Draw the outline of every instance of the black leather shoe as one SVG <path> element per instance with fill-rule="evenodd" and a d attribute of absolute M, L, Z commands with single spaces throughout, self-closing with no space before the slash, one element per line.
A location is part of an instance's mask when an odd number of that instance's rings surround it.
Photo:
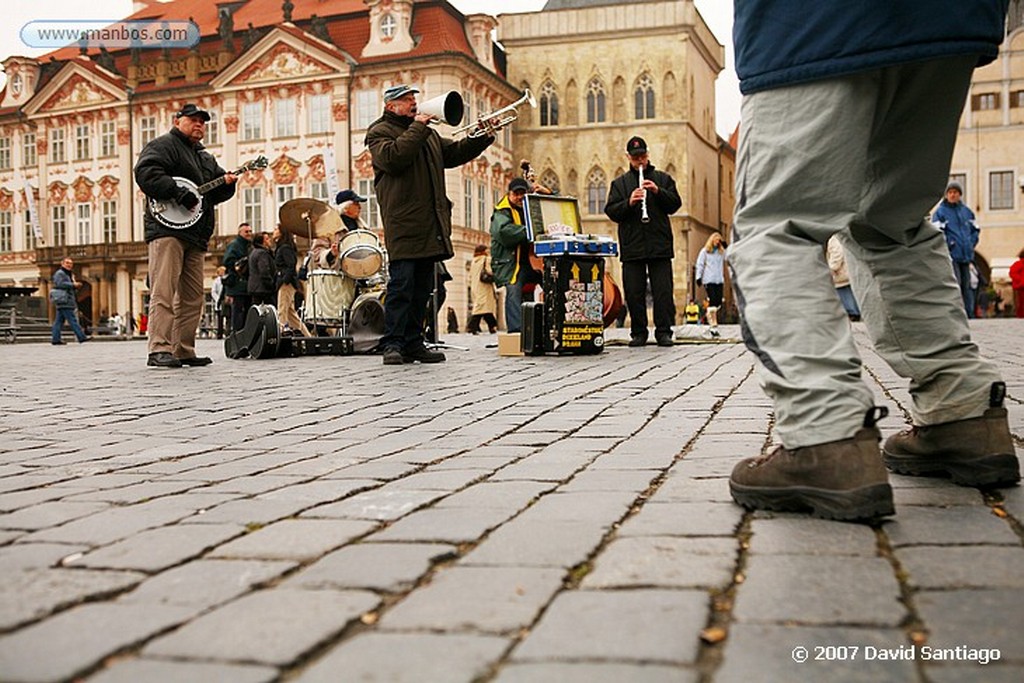
<path fill-rule="evenodd" d="M 93 338 L 90 336 L 85 337 L 85 338 L 78 340 L 80 344 L 92 341 Z"/>
<path fill-rule="evenodd" d="M 641 347 L 646 345 L 647 341 L 647 337 L 632 337 L 628 344 L 629 347 Z"/>
<path fill-rule="evenodd" d="M 409 363 L 417 361 L 424 363 L 438 363 L 446 361 L 446 357 L 442 352 L 429 350 L 425 347 L 419 347 L 419 348 L 404 352 L 403 355 L 405 362 Z"/>
<path fill-rule="evenodd" d="M 404 357 L 400 351 L 396 349 L 386 349 L 383 354 L 383 364 L 388 365 L 401 365 L 406 362 Z"/>
<path fill-rule="evenodd" d="M 50 343 L 53 345 L 66 345 L 67 343 L 68 342 L 60 341 L 54 341 Z"/>
<path fill-rule="evenodd" d="M 200 367 L 210 365 L 214 361 L 209 357 L 191 357 L 189 358 L 184 358 L 178 359 L 181 365 L 185 366 Z"/>
<path fill-rule="evenodd" d="M 670 347 L 674 345 L 673 339 L 669 336 L 663 336 L 656 339 L 657 346 L 662 347 Z"/>
<path fill-rule="evenodd" d="M 149 354 L 147 365 L 153 367 L 174 368 L 178 368 L 182 367 L 182 362 L 171 354 L 167 352 L 158 352 Z"/>

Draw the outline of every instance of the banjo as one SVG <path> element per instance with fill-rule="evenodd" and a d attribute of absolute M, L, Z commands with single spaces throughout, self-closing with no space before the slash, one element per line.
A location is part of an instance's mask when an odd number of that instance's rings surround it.
<path fill-rule="evenodd" d="M 195 224 L 202 216 L 204 212 L 202 196 L 224 184 L 226 176 L 222 176 L 198 186 L 192 181 L 183 177 L 173 177 L 179 189 L 185 189 L 201 199 L 191 210 L 184 207 L 174 200 L 158 200 L 150 198 L 148 204 L 150 212 L 157 221 L 168 228 L 177 229 L 186 229 Z M 255 159 L 245 164 L 233 172 L 235 176 L 248 171 L 265 169 L 268 165 L 268 161 L 265 156 L 261 155 Z"/>

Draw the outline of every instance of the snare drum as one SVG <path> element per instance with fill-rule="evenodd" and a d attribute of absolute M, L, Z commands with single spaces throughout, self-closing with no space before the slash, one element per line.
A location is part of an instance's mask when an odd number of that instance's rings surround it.
<path fill-rule="evenodd" d="M 377 347 L 384 332 L 384 291 L 373 291 L 361 294 L 356 300 L 352 307 L 350 319 L 349 333 L 353 340 L 353 347 L 356 352 L 365 353 L 371 351 Z"/>
<path fill-rule="evenodd" d="M 364 279 L 369 278 L 381 271 L 384 263 L 384 256 L 379 240 L 375 234 L 366 230 L 356 230 L 350 232 L 342 238 L 339 244 L 339 251 L 341 263 L 341 270 L 349 277 L 355 279 Z"/>
<path fill-rule="evenodd" d="M 344 314 L 352 305 L 356 297 L 356 282 L 341 273 L 331 270 L 314 270 L 309 273 L 306 288 L 306 296 L 303 317 L 304 323 L 317 323 L 333 326 L 342 324 Z"/>

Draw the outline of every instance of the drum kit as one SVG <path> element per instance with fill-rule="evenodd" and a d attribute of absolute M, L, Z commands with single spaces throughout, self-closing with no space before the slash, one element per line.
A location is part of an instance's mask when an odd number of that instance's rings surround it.
<path fill-rule="evenodd" d="M 311 251 L 303 305 L 299 313 L 303 323 L 318 334 L 314 337 L 281 336 L 276 310 L 271 306 L 255 306 L 250 310 L 245 328 L 226 341 L 226 354 L 232 358 L 263 358 L 287 355 L 342 355 L 371 352 L 376 348 L 384 331 L 384 297 L 387 281 L 387 253 L 376 234 L 365 228 L 347 230 L 341 216 L 325 202 L 309 198 L 288 200 L 279 210 L 280 229 L 309 240 Z M 331 268 L 323 268 L 313 256 L 316 248 L 328 248 L 337 234 L 337 256 Z"/>

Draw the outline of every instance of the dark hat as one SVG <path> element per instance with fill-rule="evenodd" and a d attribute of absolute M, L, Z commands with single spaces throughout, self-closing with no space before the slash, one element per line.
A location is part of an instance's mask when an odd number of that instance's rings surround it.
<path fill-rule="evenodd" d="M 947 192 L 951 189 L 956 189 L 962 196 L 963 192 L 963 188 L 961 184 L 957 181 L 950 181 L 947 186 L 945 192 Z"/>
<path fill-rule="evenodd" d="M 183 105 L 182 109 L 175 114 L 175 119 L 183 117 L 193 117 L 202 119 L 205 122 L 209 122 L 211 118 L 210 114 L 206 111 L 191 103 Z"/>
<path fill-rule="evenodd" d="M 390 102 L 411 93 L 416 94 L 420 92 L 417 88 L 403 84 L 399 84 L 385 89 L 384 94 L 384 102 Z"/>
<path fill-rule="evenodd" d="M 508 188 L 509 192 L 520 191 L 528 192 L 532 189 L 530 185 L 524 178 L 517 177 L 510 182 Z"/>
<path fill-rule="evenodd" d="M 347 201 L 353 201 L 361 203 L 366 202 L 367 198 L 361 196 L 351 189 L 346 189 L 339 192 L 336 196 L 336 204 L 339 205 Z"/>
<path fill-rule="evenodd" d="M 627 141 L 626 150 L 629 155 L 634 156 L 643 154 L 648 151 L 646 142 L 644 139 L 637 136 L 633 136 Z"/>

